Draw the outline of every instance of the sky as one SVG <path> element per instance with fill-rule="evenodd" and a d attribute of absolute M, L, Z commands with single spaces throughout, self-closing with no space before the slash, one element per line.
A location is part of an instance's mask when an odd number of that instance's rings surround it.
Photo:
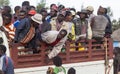
<path fill-rule="evenodd" d="M 88 6 L 93 6 L 94 8 L 94 14 L 97 14 L 97 10 L 100 5 L 104 7 L 111 7 L 111 9 L 113 13 L 113 17 L 110 19 L 116 19 L 120 18 L 120 3 L 119 5 L 120 1 L 120 0 L 46 0 L 46 6 L 49 7 L 51 3 L 52 4 L 53 3 L 58 4 L 58 3 L 62 4 L 66 7 L 73 7 L 78 11 L 82 10 L 81 9 L 81 5 L 85 6 L 84 7 L 84 8 Z M 32 5 L 36 6 L 39 1 L 40 3 L 40 0 L 10 0 L 10 4 L 12 8 L 13 8 L 18 5 L 21 6 L 22 2 L 25 1 L 29 1 L 30 3 L 30 5 Z"/>

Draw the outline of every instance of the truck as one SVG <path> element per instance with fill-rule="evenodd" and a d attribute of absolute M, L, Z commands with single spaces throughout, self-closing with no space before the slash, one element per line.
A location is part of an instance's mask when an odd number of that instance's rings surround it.
<path fill-rule="evenodd" d="M 114 71 L 113 66 L 113 39 L 111 38 L 106 38 L 101 42 L 97 42 L 97 41 L 93 39 L 89 40 L 80 40 L 79 43 L 84 43 L 84 46 L 80 45 L 75 45 L 75 41 L 66 41 L 65 45 L 62 49 L 62 50 L 58 55 L 62 58 L 63 64 L 64 68 L 65 66 L 66 71 L 68 71 L 68 69 L 72 67 L 76 69 L 76 74 L 113 74 Z M 13 43 L 8 45 L 7 38 L 5 38 L 4 33 L 3 35 L 1 31 L 0 37 L 3 38 L 3 43 L 7 48 L 7 55 L 11 57 L 13 61 L 15 70 L 15 74 L 46 74 L 48 67 L 54 67 L 54 66 L 51 60 L 47 65 L 44 60 L 45 60 L 46 56 L 45 55 L 45 49 L 47 49 L 47 46 L 43 43 L 41 43 L 40 48 L 39 46 L 40 52 L 35 54 L 31 53 L 32 50 L 27 48 L 27 49 L 25 48 L 23 44 L 19 43 Z M 72 50 L 77 48 L 80 49 L 82 48 L 82 50 L 74 50 L 74 51 Z"/>
<path fill-rule="evenodd" d="M 85 50 L 77 51 L 70 51 L 70 49 L 76 48 L 80 48 L 80 46 L 69 46 L 74 43 L 76 42 L 72 41 L 73 42 L 66 41 L 65 48 L 64 46 L 65 51 L 60 53 L 59 56 L 61 56 L 63 61 L 63 65 L 67 70 L 71 67 L 74 67 L 76 69 L 77 73 L 78 74 L 79 74 L 79 71 L 82 74 L 88 74 L 90 72 L 92 74 L 109 74 L 105 71 L 110 68 L 110 74 L 114 74 L 112 73 L 113 71 L 112 65 L 113 63 L 113 48 L 112 39 L 107 39 L 107 47 L 104 47 L 104 44 L 96 44 L 96 41 L 94 40 L 82 41 L 79 43 L 84 42 L 86 42 L 85 46 Z M 47 48 L 43 43 L 40 48 L 41 52 L 36 54 L 25 53 L 32 51 L 29 49 L 24 49 L 24 46 L 22 44 L 16 43 L 18 44 L 13 44 L 13 47 L 9 47 L 11 48 L 10 51 L 11 58 L 13 59 L 15 68 L 15 73 L 18 74 L 30 74 L 34 73 L 38 74 L 38 73 L 42 74 L 46 74 L 48 67 L 53 66 L 52 61 L 48 64 L 47 65 L 44 61 L 46 57 L 45 56 L 45 49 Z"/>

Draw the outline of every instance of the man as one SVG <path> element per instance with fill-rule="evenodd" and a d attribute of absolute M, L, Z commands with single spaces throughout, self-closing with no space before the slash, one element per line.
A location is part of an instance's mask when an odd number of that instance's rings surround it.
<path fill-rule="evenodd" d="M 112 33 L 112 23 L 110 17 L 106 14 L 108 13 L 107 8 L 103 8 L 105 9 L 105 13 L 104 16 L 108 19 L 108 23 L 105 30 L 105 37 L 110 38 Z"/>
<path fill-rule="evenodd" d="M 99 40 L 103 39 L 105 33 L 105 29 L 108 23 L 108 21 L 106 17 L 104 15 L 105 9 L 104 8 L 100 6 L 97 12 L 97 16 L 95 16 L 92 20 L 91 25 L 93 36 L 94 39 Z"/>
<path fill-rule="evenodd" d="M 86 7 L 87 13 L 89 18 L 88 19 L 89 24 L 90 23 L 93 17 L 94 19 L 95 15 L 93 14 L 94 10 L 93 6 L 88 6 Z"/>
<path fill-rule="evenodd" d="M 51 30 L 51 26 L 50 23 L 48 23 L 47 19 L 46 21 L 47 14 L 48 14 L 46 9 L 44 8 L 42 8 L 39 13 L 42 15 L 42 21 L 43 23 L 39 25 L 39 29 L 40 33 L 43 33 Z"/>
<path fill-rule="evenodd" d="M 21 10 L 20 11 L 18 15 L 18 18 L 13 24 L 16 29 L 20 23 L 21 20 L 25 18 L 26 18 L 27 13 L 25 12 L 27 11 Z"/>
<path fill-rule="evenodd" d="M 18 20 L 19 13 L 21 9 L 21 7 L 19 6 L 15 6 L 14 11 L 15 12 L 12 16 L 12 23 L 13 23 Z"/>
<path fill-rule="evenodd" d="M 37 45 L 36 47 L 37 44 L 36 43 L 38 36 L 38 32 L 37 31 L 39 24 L 42 24 L 42 15 L 37 13 L 38 14 L 36 14 L 30 18 L 25 18 L 20 21 L 20 25 L 16 28 L 14 41 L 15 43 L 19 42 L 27 45 L 25 46 L 28 48 L 30 48 L 36 50 L 37 50 Z"/>
<path fill-rule="evenodd" d="M 50 22 L 51 26 L 51 30 L 55 30 L 58 31 L 63 28 L 65 29 L 65 28 L 69 26 L 65 24 L 64 23 L 64 13 L 60 12 L 57 17 L 57 19 L 53 20 Z"/>
<path fill-rule="evenodd" d="M 3 72 L 3 74 L 14 74 L 14 70 L 13 63 L 10 57 L 7 57 L 5 53 L 6 53 L 6 47 L 4 45 L 0 45 L 0 70 L 4 71 Z"/>
<path fill-rule="evenodd" d="M 57 17 L 58 7 L 56 5 L 52 5 L 50 9 L 50 13 L 48 17 L 47 15 L 47 18 L 46 18 L 49 23 L 51 22 L 49 21 L 55 20 Z"/>
<path fill-rule="evenodd" d="M 11 42 L 14 38 L 15 33 L 15 29 L 13 23 L 11 22 L 12 18 L 12 15 L 10 14 L 5 14 L 1 17 L 3 17 L 3 26 L 0 27 L 0 28 L 4 33 L 5 31 L 5 33 L 7 37 L 9 42 Z"/>
<path fill-rule="evenodd" d="M 76 14 L 78 14 L 80 18 L 76 18 L 78 19 L 74 20 L 75 28 L 76 41 L 79 40 L 86 39 L 87 37 L 87 33 L 88 25 L 88 21 L 86 20 L 87 16 L 87 11 L 84 9 L 81 10 L 81 11 Z M 80 36 L 81 36 L 81 37 L 80 38 Z"/>
<path fill-rule="evenodd" d="M 52 46 L 53 47 L 51 52 L 49 53 L 47 54 L 49 55 L 47 55 L 49 59 L 51 59 L 56 56 L 60 53 L 61 49 L 63 46 L 67 38 L 67 31 L 64 29 L 60 30 L 62 31 L 48 31 L 42 34 L 41 33 L 42 39 L 43 41 L 47 43 L 48 46 Z"/>

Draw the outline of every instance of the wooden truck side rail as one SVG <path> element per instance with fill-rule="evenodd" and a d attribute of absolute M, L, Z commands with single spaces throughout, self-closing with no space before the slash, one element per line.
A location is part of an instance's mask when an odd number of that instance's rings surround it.
<path fill-rule="evenodd" d="M 102 47 L 104 46 L 103 43 L 99 44 L 97 44 L 95 40 L 87 40 L 83 41 L 85 40 L 79 42 L 85 42 L 85 46 L 83 46 L 87 49 L 86 50 L 78 51 L 70 51 L 70 49 L 74 48 L 78 48 L 81 46 L 70 46 L 70 44 L 74 44 L 75 42 L 76 41 L 68 42 L 70 41 L 66 41 L 65 48 L 66 49 L 65 52 L 61 52 L 59 55 L 62 57 L 64 65 L 66 63 L 72 63 L 85 62 L 92 61 L 105 60 L 105 54 L 106 56 L 105 48 Z M 37 54 L 23 54 L 21 55 L 18 53 L 23 52 L 30 51 L 30 49 L 26 49 L 22 48 L 23 45 L 18 43 L 14 44 L 13 44 L 10 50 L 11 56 L 12 60 L 13 58 L 15 68 L 24 68 L 31 67 L 44 66 L 52 64 L 52 60 L 49 64 L 46 64 L 44 61 L 46 57 L 45 56 L 45 51 L 46 47 L 43 43 L 40 48 L 41 52 Z M 112 59 L 113 55 L 113 48 L 112 39 L 110 38 L 108 39 L 107 40 L 107 53 L 108 51 L 107 55 L 108 59 Z M 21 46 L 22 49 L 20 49 Z M 94 49 L 95 48 L 97 49 Z"/>

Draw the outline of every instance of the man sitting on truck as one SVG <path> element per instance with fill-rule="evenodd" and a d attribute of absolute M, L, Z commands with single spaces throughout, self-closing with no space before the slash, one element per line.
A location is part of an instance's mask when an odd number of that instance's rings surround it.
<path fill-rule="evenodd" d="M 92 31 L 93 35 L 93 39 L 95 39 L 99 41 L 101 41 L 103 38 L 105 33 L 105 29 L 108 23 L 108 21 L 106 17 L 104 15 L 105 9 L 104 8 L 100 6 L 97 13 L 98 15 L 93 18 L 91 24 Z"/>
<path fill-rule="evenodd" d="M 43 41 L 47 43 L 47 46 L 51 46 L 52 48 L 52 49 L 50 53 L 47 54 L 49 55 L 47 55 L 49 59 L 51 59 L 57 55 L 59 55 L 57 54 L 61 51 L 61 47 L 62 48 L 64 44 L 67 39 L 67 31 L 64 29 L 63 29 L 59 31 L 48 31 L 42 34 L 41 35 Z"/>
<path fill-rule="evenodd" d="M 20 43 L 24 44 L 26 48 L 30 48 L 33 49 L 33 53 L 37 53 L 40 51 L 37 51 L 37 46 L 36 41 L 38 38 L 38 30 L 37 32 L 39 24 L 42 24 L 42 15 L 37 13 L 35 15 L 30 18 L 25 18 L 21 20 L 19 26 L 16 28 L 14 42 L 16 43 Z"/>

